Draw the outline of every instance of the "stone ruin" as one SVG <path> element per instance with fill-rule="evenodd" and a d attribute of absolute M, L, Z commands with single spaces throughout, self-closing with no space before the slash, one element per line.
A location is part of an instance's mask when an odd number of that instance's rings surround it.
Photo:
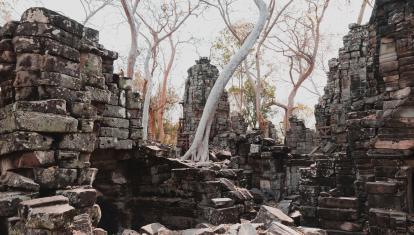
<path fill-rule="evenodd" d="M 344 47 L 340 49 L 338 58 L 329 61 L 328 83 L 325 89 L 325 93 L 315 110 L 316 125 L 321 141 L 318 150 L 311 156 L 314 162 L 310 167 L 301 169 L 301 180 L 300 184 L 302 224 L 326 228 L 329 234 L 414 234 L 413 207 L 413 154 L 414 140 L 412 135 L 414 118 L 412 98 L 414 51 L 413 31 L 414 27 L 414 2 L 409 0 L 390 1 L 386 0 L 377 0 L 370 22 L 366 26 L 350 25 L 350 33 L 344 37 Z"/>
<path fill-rule="evenodd" d="M 350 25 L 350 33 L 344 37 L 344 47 L 340 49 L 338 58 L 329 61 L 328 81 L 324 95 L 315 109 L 317 134 L 306 127 L 301 120 L 290 118 L 291 128 L 286 135 L 285 146 L 257 131 L 247 131 L 242 117 L 230 114 L 226 93 L 222 97 L 211 136 L 211 163 L 198 164 L 178 159 L 174 148 L 141 140 L 141 95 L 131 88 L 131 79 L 113 73 L 113 62 L 118 55 L 100 45 L 97 32 L 55 12 L 42 8 L 28 8 L 19 21 L 6 23 L 0 30 L 0 234 L 27 234 L 31 235 L 58 234 L 281 234 L 295 235 L 306 234 L 414 234 L 413 205 L 413 155 L 411 79 L 414 61 L 414 2 L 407 0 L 378 0 L 368 25 Z M 177 146 L 183 153 L 191 142 L 210 90 L 219 72 L 207 58 L 201 57 L 188 72 Z"/>
<path fill-rule="evenodd" d="M 105 49 L 99 43 L 98 32 L 57 13 L 43 8 L 31 8 L 24 12 L 20 20 L 5 24 L 0 31 L 0 234 L 90 234 L 99 235 L 103 234 L 132 233 L 132 229 L 148 232 L 158 224 L 144 225 L 159 222 L 171 229 L 186 229 L 198 227 L 203 223 L 211 224 L 210 230 L 220 233 L 240 228 L 240 219 L 251 220 L 255 218 L 263 200 L 261 188 L 276 200 L 282 197 L 284 172 L 283 163 L 288 156 L 287 149 L 254 133 L 247 136 L 240 129 L 230 133 L 229 106 L 224 95 L 217 117 L 212 137 L 213 143 L 218 143 L 231 133 L 238 144 L 232 146 L 230 155 L 226 150 L 217 155 L 217 162 L 205 167 L 197 166 L 193 163 L 177 160 L 173 149 L 157 144 L 143 143 L 141 139 L 141 110 L 142 102 L 140 94 L 132 90 L 131 79 L 113 73 L 113 61 L 117 59 L 117 53 Z M 201 97 L 196 89 L 187 98 L 192 101 L 205 97 L 218 72 L 205 58 L 201 58 L 193 69 L 194 81 L 209 83 Z M 246 229 L 265 229 L 262 224 L 270 210 L 279 215 L 284 222 L 293 225 L 292 219 L 273 208 L 263 208 L 255 226 Z M 199 115 L 203 107 L 195 105 L 189 108 L 188 114 Z M 291 229 L 280 223 L 270 224 L 276 229 Z M 197 69 L 206 70 L 210 80 L 204 79 Z M 256 188 L 255 195 L 244 187 Z M 185 131 L 195 131 L 192 123 Z M 232 227 L 220 224 L 239 224 Z"/>

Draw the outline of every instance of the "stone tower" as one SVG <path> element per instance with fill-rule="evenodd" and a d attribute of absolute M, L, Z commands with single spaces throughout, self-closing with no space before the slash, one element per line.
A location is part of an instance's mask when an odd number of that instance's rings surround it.
<path fill-rule="evenodd" d="M 185 152 L 188 148 L 192 141 L 203 112 L 204 107 L 211 90 L 218 77 L 219 72 L 216 66 L 212 65 L 207 57 L 202 57 L 196 61 L 196 65 L 192 66 L 188 71 L 188 77 L 185 86 L 185 92 L 182 103 L 183 109 L 183 116 L 180 120 L 179 132 L 176 146 L 181 147 L 182 152 Z M 210 135 L 210 141 L 219 134 L 230 130 L 230 107 L 226 91 L 221 98 L 218 107 L 212 127 Z"/>

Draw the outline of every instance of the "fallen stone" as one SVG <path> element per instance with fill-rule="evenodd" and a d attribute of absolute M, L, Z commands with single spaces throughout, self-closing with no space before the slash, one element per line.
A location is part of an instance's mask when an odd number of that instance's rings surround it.
<path fill-rule="evenodd" d="M 74 230 L 81 233 L 86 234 L 92 234 L 93 228 L 92 229 L 92 224 L 90 218 L 88 214 L 83 213 L 83 214 L 76 215 L 73 219 L 73 223 L 72 225 Z"/>
<path fill-rule="evenodd" d="M 303 235 L 299 232 L 294 230 L 293 229 L 278 222 L 272 222 L 270 225 L 269 229 L 267 230 L 267 234 L 278 235 Z"/>
<path fill-rule="evenodd" d="M 36 183 L 36 182 L 29 178 L 23 176 L 19 174 L 8 171 L 6 172 L 0 176 L 0 181 L 1 185 L 4 185 L 11 188 L 37 192 L 40 188 L 39 184 Z"/>
<path fill-rule="evenodd" d="M 214 207 L 217 208 L 230 207 L 234 205 L 234 200 L 233 200 L 229 198 L 212 198 L 211 200 L 212 202 Z"/>
<path fill-rule="evenodd" d="M 237 234 L 240 235 L 252 235 L 257 234 L 255 227 L 252 224 L 248 223 L 245 223 L 241 224 L 240 228 Z"/>
<path fill-rule="evenodd" d="M 125 229 L 123 230 L 121 235 L 141 235 L 141 234 L 133 230 L 127 229 Z"/>
<path fill-rule="evenodd" d="M 141 227 L 140 230 L 141 233 L 145 233 L 150 235 L 154 235 L 158 234 L 161 230 L 167 230 L 167 228 L 161 224 L 159 223 L 153 223 Z"/>
<path fill-rule="evenodd" d="M 263 205 L 262 205 L 256 217 L 252 222 L 253 223 L 264 223 L 265 225 L 269 225 L 274 221 L 281 222 L 282 224 L 289 225 L 293 225 L 294 223 L 293 219 L 291 218 L 280 210 L 279 209 Z"/>
<path fill-rule="evenodd" d="M 108 235 L 107 231 L 103 230 L 105 229 L 99 228 L 94 228 L 93 231 L 93 233 L 91 234 L 96 235 Z"/>
<path fill-rule="evenodd" d="M 325 230 L 317 228 L 301 227 L 301 226 L 297 228 L 303 235 L 328 235 L 328 234 Z"/>

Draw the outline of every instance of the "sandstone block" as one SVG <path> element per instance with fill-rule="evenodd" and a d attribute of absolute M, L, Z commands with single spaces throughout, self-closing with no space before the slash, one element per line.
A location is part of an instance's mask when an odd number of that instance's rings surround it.
<path fill-rule="evenodd" d="M 61 205 L 54 205 L 43 207 L 38 207 L 31 209 L 26 220 L 25 226 L 28 228 L 42 228 L 50 230 L 57 230 L 63 228 L 68 228 L 72 222 L 74 215 L 75 209 L 67 204 L 63 204 Z"/>
<path fill-rule="evenodd" d="M 21 20 L 21 22 L 27 22 L 31 23 L 33 22 L 49 24 L 53 25 L 73 34 L 78 37 L 82 37 L 83 33 L 84 26 L 76 21 L 66 17 L 60 14 L 46 8 L 34 7 L 35 8 L 30 8 L 23 13 Z"/>
<path fill-rule="evenodd" d="M 92 102 L 93 101 L 94 101 L 102 103 L 109 103 L 111 95 L 111 93 L 110 91 L 98 88 L 89 86 L 85 86 L 85 89 L 90 92 Z"/>
<path fill-rule="evenodd" d="M 24 151 L 31 150 L 29 151 L 38 150 L 49 150 L 52 143 L 53 139 L 47 136 L 32 132 L 15 132 L 8 134 L 2 135 L 0 138 L 0 154 L 2 155 L 18 151 Z"/>
<path fill-rule="evenodd" d="M 39 184 L 41 188 L 54 189 L 64 188 L 66 187 L 74 184 L 74 183 L 77 178 L 77 170 L 75 169 L 67 169 L 55 167 L 51 167 L 47 168 L 35 168 L 34 170 L 35 182 Z"/>
<path fill-rule="evenodd" d="M 96 118 L 97 116 L 97 110 L 95 106 L 89 103 L 85 103 L 75 102 L 71 104 L 71 114 L 75 117 L 81 118 L 79 117 L 86 118 Z"/>
<path fill-rule="evenodd" d="M 129 128 L 129 121 L 128 119 L 114 118 L 107 117 L 103 117 L 100 121 L 101 121 L 101 126 L 106 127 L 123 128 Z"/>
<path fill-rule="evenodd" d="M 120 106 L 109 105 L 105 105 L 102 115 L 106 117 L 122 118 L 126 118 L 126 109 Z"/>
<path fill-rule="evenodd" d="M 76 208 L 81 208 L 93 206 L 95 204 L 97 196 L 97 192 L 95 189 L 91 188 L 76 188 L 74 189 L 57 191 L 58 196 L 59 195 L 63 195 L 69 199 L 69 204 L 72 206 Z"/>
<path fill-rule="evenodd" d="M 0 182 L 1 184 L 14 189 L 18 189 L 30 191 L 35 191 L 35 192 L 39 190 L 39 184 L 38 184 L 31 179 L 23 176 L 19 174 L 8 171 L 8 172 L 3 173 L 0 177 Z"/>
<path fill-rule="evenodd" d="M 99 130 L 99 136 L 106 137 L 114 137 L 120 139 L 128 139 L 129 135 L 129 130 L 127 129 L 116 128 L 106 127 L 101 127 Z"/>
<path fill-rule="evenodd" d="M 283 224 L 288 225 L 293 225 L 294 223 L 293 219 L 291 218 L 280 210 L 279 209 L 263 205 L 262 205 L 256 217 L 252 222 L 255 223 L 259 223 L 270 224 L 274 221 L 279 221 Z"/>
<path fill-rule="evenodd" d="M 73 133 L 75 134 L 70 134 L 64 135 L 62 140 L 61 140 L 59 144 L 59 148 L 65 150 L 72 150 L 86 152 L 93 152 L 95 148 L 95 144 L 96 138 L 95 134 L 91 133 Z"/>
<path fill-rule="evenodd" d="M 18 131 L 16 130 L 23 131 L 44 132 L 53 133 L 61 133 L 76 132 L 78 125 L 78 121 L 72 117 L 66 116 L 47 113 L 34 112 L 24 111 L 16 111 L 6 118 L 0 121 L 0 126 L 4 127 L 0 133 Z"/>
<path fill-rule="evenodd" d="M 26 200 L 30 200 L 34 195 L 26 192 L 2 192 L 0 195 L 0 216 L 5 217 L 9 217 L 17 215 L 17 210 L 19 203 Z"/>
<path fill-rule="evenodd" d="M 13 39 L 14 48 L 16 53 L 32 53 L 44 55 L 45 53 L 50 54 L 54 56 L 62 57 L 69 60 L 76 62 L 80 62 L 80 54 L 78 50 L 74 48 L 58 42 L 58 41 L 46 37 L 28 36 L 20 36 Z"/>

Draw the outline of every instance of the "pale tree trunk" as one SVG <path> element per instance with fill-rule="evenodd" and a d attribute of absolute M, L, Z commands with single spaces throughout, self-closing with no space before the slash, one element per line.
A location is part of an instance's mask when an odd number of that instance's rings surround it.
<path fill-rule="evenodd" d="M 130 27 L 131 44 L 128 56 L 127 63 L 127 77 L 132 78 L 133 78 L 134 74 L 134 69 L 136 61 L 136 59 L 138 55 L 138 43 L 137 39 L 138 35 L 138 27 L 135 20 L 134 15 L 136 11 L 138 3 L 141 1 L 139 0 L 135 0 L 134 6 L 130 7 L 126 1 L 127 0 L 121 0 L 121 3 L 128 21 L 129 29 Z"/>
<path fill-rule="evenodd" d="M 152 81 L 149 64 L 150 62 L 151 56 L 153 52 L 153 48 L 150 42 L 148 40 L 148 44 L 149 44 L 147 53 L 144 64 L 144 78 L 146 82 L 145 92 L 143 110 L 142 126 L 143 128 L 143 135 L 142 137 L 145 142 L 148 138 L 148 130 L 149 112 L 151 97 L 152 85 Z"/>
<path fill-rule="evenodd" d="M 363 1 L 360 9 L 357 21 L 357 24 L 361 25 L 362 23 L 363 17 L 369 0 L 361 0 Z"/>
<path fill-rule="evenodd" d="M 193 141 L 189 149 L 181 159 L 188 159 L 190 158 L 194 161 L 207 162 L 209 159 L 209 138 L 211 127 L 218 104 L 226 86 L 234 72 L 247 56 L 250 50 L 255 44 L 263 29 L 268 15 L 268 10 L 266 5 L 263 0 L 254 0 L 254 1 L 258 8 L 260 13 L 259 18 L 251 32 L 235 55 L 233 55 L 229 62 L 223 69 L 215 83 L 209 95 Z"/>
<path fill-rule="evenodd" d="M 163 80 L 162 84 L 160 101 L 159 103 L 160 107 L 158 111 L 157 112 L 157 121 L 159 134 L 158 137 L 158 141 L 163 142 L 165 137 L 165 134 L 163 122 L 164 115 L 167 101 L 167 82 L 174 62 L 176 53 L 176 46 L 173 41 L 171 36 L 169 36 L 169 41 L 171 52 L 169 60 L 167 65 L 163 73 Z"/>

